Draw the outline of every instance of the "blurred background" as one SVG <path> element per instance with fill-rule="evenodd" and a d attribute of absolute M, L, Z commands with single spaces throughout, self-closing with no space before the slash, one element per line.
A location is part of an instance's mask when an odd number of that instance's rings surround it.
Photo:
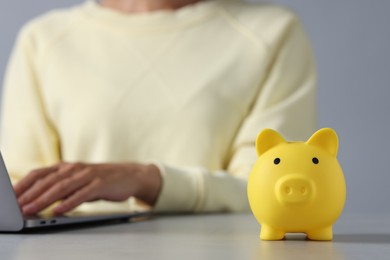
<path fill-rule="evenodd" d="M 360 0 L 327 1 L 313 0 L 309 1 L 295 0 L 274 0 L 269 2 L 287 5 L 300 16 L 312 42 L 316 56 L 319 76 L 319 127 L 332 127 L 338 132 L 340 140 L 339 160 L 344 170 L 347 182 L 347 202 L 343 217 L 353 214 L 390 214 L 390 50 L 390 14 L 390 1 L 386 0 L 365 1 Z M 0 1 L 0 82 L 3 82 L 4 70 L 17 33 L 21 26 L 32 18 L 51 9 L 69 6 L 82 2 L 84 0 L 36 0 L 32 1 L 20 0 Z"/>

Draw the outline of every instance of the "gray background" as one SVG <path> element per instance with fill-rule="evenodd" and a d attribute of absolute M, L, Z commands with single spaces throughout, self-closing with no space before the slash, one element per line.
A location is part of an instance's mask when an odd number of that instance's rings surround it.
<path fill-rule="evenodd" d="M 355 213 L 370 213 L 381 214 L 390 211 L 390 173 L 389 169 L 390 159 L 390 127 L 389 118 L 390 104 L 389 100 L 390 94 L 389 80 L 390 74 L 390 28 L 390 1 L 386 0 L 365 1 L 361 0 L 322 1 L 318 0 L 305 1 L 301 0 L 274 0 L 274 2 L 286 4 L 299 14 L 312 41 L 316 55 L 319 74 L 319 99 L 320 127 L 333 127 L 338 132 L 340 139 L 339 159 L 345 173 L 347 181 L 347 201 L 344 216 Z M 17 32 L 24 23 L 33 17 L 50 9 L 79 3 L 83 0 L 59 0 L 55 1 L 43 0 L 15 0 L 11 1 L 0 1 L 0 79 L 2 83 L 5 66 Z"/>

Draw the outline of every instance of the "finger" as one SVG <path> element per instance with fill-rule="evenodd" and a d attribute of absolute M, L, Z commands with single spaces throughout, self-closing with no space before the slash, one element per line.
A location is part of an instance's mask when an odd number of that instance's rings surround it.
<path fill-rule="evenodd" d="M 49 174 L 43 178 L 42 178 L 38 180 L 28 189 L 22 194 L 19 196 L 18 201 L 19 205 L 22 207 L 37 198 L 51 187 L 56 183 L 65 178 L 65 176 L 64 175 L 60 175 L 56 172 L 52 172 L 52 174 Z"/>
<path fill-rule="evenodd" d="M 42 193 L 40 196 L 29 203 L 22 208 L 24 214 L 31 215 L 36 214 L 40 211 L 51 205 L 55 202 L 70 196 L 79 189 L 87 185 L 91 182 L 92 176 L 91 174 L 88 174 L 88 171 L 82 171 L 75 174 L 56 183 L 50 188 Z"/>
<path fill-rule="evenodd" d="M 17 197 L 21 196 L 24 192 L 30 188 L 36 181 L 45 177 L 49 174 L 58 170 L 59 166 L 60 165 L 54 165 L 54 166 L 38 169 L 32 171 L 25 177 L 24 178 L 14 185 L 14 190 Z"/>
<path fill-rule="evenodd" d="M 61 202 L 58 206 L 53 209 L 54 214 L 59 215 L 61 215 L 75 208 L 80 205 L 84 202 L 91 201 L 97 199 L 97 190 L 98 190 L 100 186 L 96 184 L 96 182 L 88 185 L 79 190 Z"/>
<path fill-rule="evenodd" d="M 44 177 L 38 180 L 28 189 L 24 193 L 19 196 L 18 201 L 21 207 L 22 207 L 29 203 L 37 198 L 45 192 L 51 187 L 62 180 L 68 178 L 73 175 L 80 171 L 80 167 L 82 169 L 83 165 L 79 163 L 73 163 L 71 164 L 61 164 L 57 169 L 57 171 L 51 172 Z"/>
<path fill-rule="evenodd" d="M 56 170 L 51 172 L 46 171 L 42 171 L 37 173 L 37 177 L 42 177 L 38 179 L 18 197 L 18 202 L 20 205 L 22 207 L 27 204 L 39 197 L 39 196 L 45 192 L 56 183 L 64 179 L 68 178 L 76 172 L 79 168 L 78 164 L 62 164 L 57 166 L 57 168 L 53 167 L 51 168 Z"/>

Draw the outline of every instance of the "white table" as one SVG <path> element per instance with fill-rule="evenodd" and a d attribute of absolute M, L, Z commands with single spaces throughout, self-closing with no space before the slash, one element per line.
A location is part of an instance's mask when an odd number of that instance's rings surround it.
<path fill-rule="evenodd" d="M 304 235 L 289 235 L 287 240 L 281 241 L 259 241 L 259 225 L 250 214 L 219 214 L 215 215 L 187 215 L 157 216 L 150 220 L 141 222 L 55 230 L 37 233 L 19 234 L 0 234 L 0 260 L 33 260 L 91 259 L 95 260 L 106 259 L 181 259 L 185 260 L 190 259 L 235 259 L 239 260 L 250 259 L 312 259 L 316 260 L 325 259 L 390 259 L 390 215 L 378 217 L 359 216 L 351 217 L 343 215 L 334 228 L 334 240 L 330 242 L 322 242 L 306 241 Z"/>

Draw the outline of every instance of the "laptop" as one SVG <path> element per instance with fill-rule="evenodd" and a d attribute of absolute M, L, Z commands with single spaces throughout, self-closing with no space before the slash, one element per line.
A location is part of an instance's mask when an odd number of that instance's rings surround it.
<path fill-rule="evenodd" d="M 93 223 L 113 221 L 115 220 L 122 221 L 128 221 L 136 219 L 138 220 L 151 215 L 150 211 L 143 212 L 105 213 L 97 214 L 99 213 L 89 214 L 91 213 L 74 212 L 60 216 L 51 215 L 33 216 L 23 216 L 22 212 L 20 208 L 9 177 L 2 155 L 0 154 L 0 232 L 14 232 L 39 229 L 44 228 L 74 224 Z"/>

